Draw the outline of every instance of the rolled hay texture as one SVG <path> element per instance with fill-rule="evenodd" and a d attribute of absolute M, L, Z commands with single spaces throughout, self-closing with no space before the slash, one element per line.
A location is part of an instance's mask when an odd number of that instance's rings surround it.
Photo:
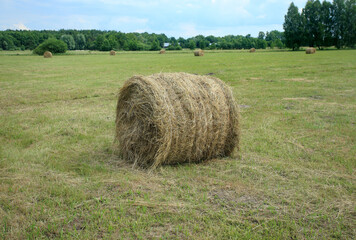
<path fill-rule="evenodd" d="M 248 51 L 252 53 L 257 51 L 256 50 L 255 48 L 254 48 L 252 48 Z"/>
<path fill-rule="evenodd" d="M 116 54 L 117 53 L 113 50 L 111 50 L 110 53 L 110 55 L 115 56 Z"/>
<path fill-rule="evenodd" d="M 204 56 L 204 51 L 200 49 L 201 50 L 198 50 L 194 51 L 194 56 Z"/>
<path fill-rule="evenodd" d="M 121 157 L 136 166 L 155 168 L 162 164 L 172 164 L 190 162 L 199 162 L 217 157 L 229 156 L 239 148 L 239 115 L 238 106 L 229 87 L 219 79 L 208 76 L 201 76 L 184 73 L 162 73 L 149 76 L 134 76 L 125 82 L 119 93 L 116 116 L 116 135 L 115 144 Z"/>
<path fill-rule="evenodd" d="M 49 51 L 45 51 L 43 56 L 45 57 L 43 58 L 52 58 L 52 53 Z"/>
<path fill-rule="evenodd" d="M 165 54 L 166 52 L 164 49 L 160 50 L 159 54 L 160 53 L 161 54 Z"/>
<path fill-rule="evenodd" d="M 314 48 L 307 48 L 306 50 L 306 54 L 315 54 L 316 53 L 316 49 Z"/>

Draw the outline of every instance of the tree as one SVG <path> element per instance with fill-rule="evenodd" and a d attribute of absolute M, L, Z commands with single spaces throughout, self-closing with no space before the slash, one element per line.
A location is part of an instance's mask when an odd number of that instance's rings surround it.
<path fill-rule="evenodd" d="M 287 14 L 285 16 L 285 21 L 283 25 L 283 27 L 285 31 L 284 35 L 285 35 L 286 46 L 295 50 L 299 48 L 301 46 L 303 33 L 303 28 L 301 15 L 299 14 L 298 9 L 294 4 L 293 1 L 289 6 Z"/>
<path fill-rule="evenodd" d="M 32 52 L 39 55 L 43 55 L 45 51 L 49 51 L 54 54 L 55 53 L 65 53 L 67 49 L 67 45 L 63 41 L 52 38 L 51 38 L 42 43 L 36 48 Z"/>
<path fill-rule="evenodd" d="M 333 27 L 334 39 L 334 43 L 337 48 L 341 48 L 345 45 L 345 41 L 344 37 L 346 29 L 345 26 L 347 25 L 347 21 L 345 11 L 345 0 L 334 0 L 333 3 Z"/>
<path fill-rule="evenodd" d="M 105 39 L 103 35 L 99 35 L 96 39 L 94 45 L 95 45 L 95 49 L 97 50 L 101 50 L 103 44 Z"/>
<path fill-rule="evenodd" d="M 195 41 L 191 39 L 190 41 L 189 39 L 188 47 L 190 50 L 194 50 L 196 48 L 196 44 Z"/>
<path fill-rule="evenodd" d="M 79 50 L 83 50 L 84 49 L 86 44 L 86 40 L 85 35 L 80 33 L 81 34 L 77 34 L 75 39 L 76 41 L 75 40 L 76 44 L 76 48 Z"/>
<path fill-rule="evenodd" d="M 61 40 L 67 44 L 67 48 L 70 50 L 74 50 L 75 48 L 75 43 L 74 39 L 72 35 L 64 34 L 66 35 L 62 35 L 60 38 L 60 40 Z"/>
<path fill-rule="evenodd" d="M 344 42 L 345 46 L 354 48 L 356 43 L 356 0 L 347 0 L 345 4 L 345 17 L 347 20 L 345 27 L 344 38 Z"/>
<path fill-rule="evenodd" d="M 306 4 L 304 9 L 303 10 L 302 14 L 302 18 L 304 22 L 304 34 L 306 43 L 311 47 L 317 46 L 320 48 L 322 41 L 323 25 L 321 19 L 321 12 L 322 10 L 321 5 L 319 0 L 313 1 L 315 0 L 309 0 Z"/>
<path fill-rule="evenodd" d="M 154 39 L 151 44 L 151 46 L 149 50 L 154 51 L 160 50 L 161 48 L 160 44 L 159 46 L 159 41 L 156 39 Z"/>
<path fill-rule="evenodd" d="M 263 40 L 265 39 L 265 33 L 261 31 L 260 31 L 258 35 L 258 39 Z"/>
<path fill-rule="evenodd" d="M 323 29 L 321 37 L 322 42 L 322 46 L 328 47 L 333 45 L 333 20 L 332 16 L 333 12 L 333 7 L 331 3 L 327 1 L 324 0 L 322 4 L 320 13 L 321 15 L 320 19 L 323 26 Z"/>
<path fill-rule="evenodd" d="M 104 39 L 103 44 L 101 46 L 100 50 L 103 51 L 108 51 L 112 50 L 112 48 L 108 39 Z"/>

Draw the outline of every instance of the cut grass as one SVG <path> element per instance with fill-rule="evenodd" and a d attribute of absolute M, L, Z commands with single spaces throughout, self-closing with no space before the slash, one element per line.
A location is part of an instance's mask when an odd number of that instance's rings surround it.
<path fill-rule="evenodd" d="M 303 52 L 257 52 L 253 54 L 241 51 L 207 51 L 204 58 L 195 58 L 191 51 L 160 55 L 156 53 L 119 53 L 113 58 L 107 54 L 53 56 L 52 60 L 37 56 L 12 56 L 0 53 L 0 238 L 8 239 L 37 238 L 73 238 L 88 239 L 109 238 L 148 239 L 152 238 L 185 239 L 287 239 L 351 239 L 355 237 L 355 179 L 354 175 L 356 150 L 356 60 L 353 51 L 319 51 L 314 55 L 307 55 Z M 212 74 L 232 86 L 238 102 L 242 106 L 242 141 L 240 157 L 214 160 L 204 163 L 161 167 L 153 172 L 132 168 L 112 154 L 116 100 L 118 89 L 126 79 L 136 74 L 148 75 L 158 72 L 185 72 L 201 74 Z"/>

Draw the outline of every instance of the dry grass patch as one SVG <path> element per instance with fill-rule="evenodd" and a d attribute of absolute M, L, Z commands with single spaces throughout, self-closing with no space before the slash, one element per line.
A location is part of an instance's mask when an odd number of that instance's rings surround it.
<path fill-rule="evenodd" d="M 302 82 L 315 82 L 313 80 L 309 80 L 305 78 L 284 78 L 283 80 L 287 81 Z"/>

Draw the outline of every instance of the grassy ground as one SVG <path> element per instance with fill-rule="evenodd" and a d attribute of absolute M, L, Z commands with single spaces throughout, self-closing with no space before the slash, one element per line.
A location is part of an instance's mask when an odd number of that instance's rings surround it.
<path fill-rule="evenodd" d="M 203 57 L 194 57 L 191 52 L 159 54 L 155 53 L 119 53 L 115 56 L 104 54 L 54 56 L 51 60 L 29 55 L 9 55 L 0 51 L 0 238 L 7 239 L 41 238 L 118 239 L 277 239 L 355 239 L 356 205 L 355 187 L 356 143 L 356 64 L 355 51 L 319 51 L 313 55 L 307 55 L 303 52 L 258 52 L 251 54 L 243 51 L 209 52 Z M 136 73 L 145 75 L 160 72 L 182 72 L 202 74 L 213 73 L 232 87 L 241 108 L 242 126 L 241 157 L 212 160 L 202 164 L 163 166 L 153 172 L 132 168 L 112 154 L 116 99 L 118 90 L 125 80 Z"/>

